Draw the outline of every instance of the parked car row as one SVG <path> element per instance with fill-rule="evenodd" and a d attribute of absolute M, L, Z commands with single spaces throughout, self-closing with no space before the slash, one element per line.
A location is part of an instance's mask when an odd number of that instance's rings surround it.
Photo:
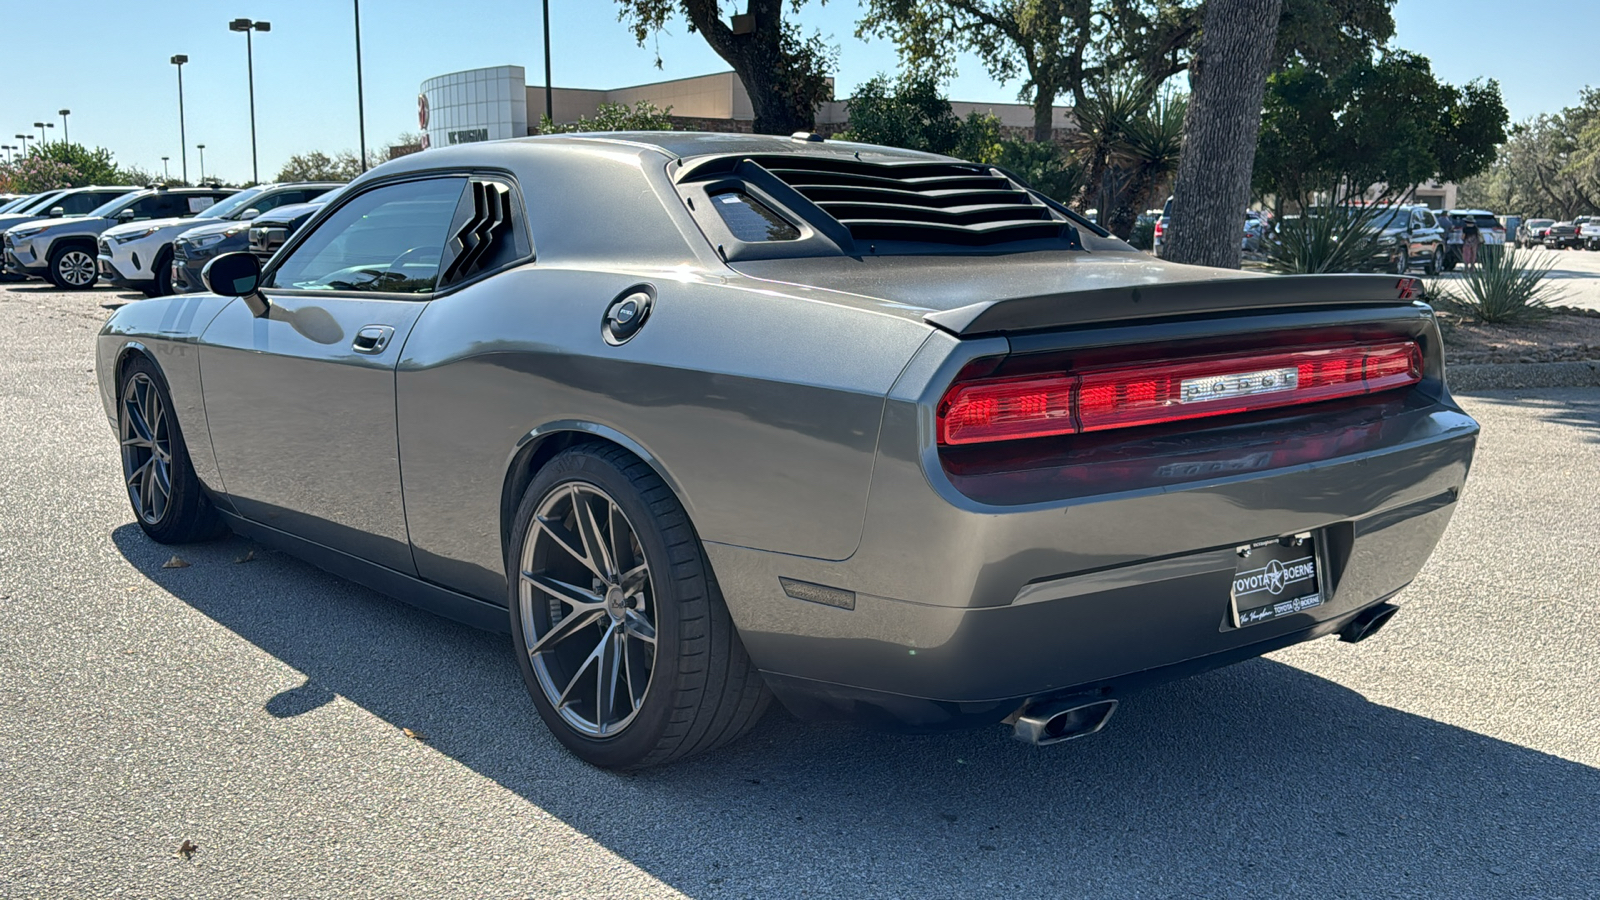
<path fill-rule="evenodd" d="M 259 185 L 246 190 L 218 187 L 166 187 L 96 186 L 52 191 L 12 200 L 0 208 L 0 245 L 3 249 L 3 270 L 10 277 L 40 277 L 63 289 L 88 289 L 104 278 L 119 287 L 136 289 L 153 298 L 179 290 L 175 260 L 175 241 L 193 229 L 205 229 L 246 242 L 249 223 L 265 212 L 289 205 L 300 206 L 340 186 L 334 182 Z M 183 279 L 181 290 L 201 290 L 198 277 Z"/>

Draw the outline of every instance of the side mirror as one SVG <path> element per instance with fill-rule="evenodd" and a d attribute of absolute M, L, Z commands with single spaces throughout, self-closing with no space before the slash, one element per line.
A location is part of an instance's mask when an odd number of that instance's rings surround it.
<path fill-rule="evenodd" d="M 58 206 L 50 208 L 47 215 L 52 218 L 59 218 L 65 216 L 65 212 L 64 207 Z"/>
<path fill-rule="evenodd" d="M 126 209 L 117 214 L 117 219 L 122 222 L 129 222 L 134 220 L 136 216 L 136 212 L 132 208 Z"/>
<path fill-rule="evenodd" d="M 250 252 L 234 252 L 220 255 L 209 262 L 202 271 L 202 279 L 208 290 L 221 296 L 241 297 L 256 318 L 265 317 L 270 309 L 270 302 L 258 289 L 261 278 L 260 261 Z"/>
<path fill-rule="evenodd" d="M 237 217 L 241 220 L 250 220 L 256 218 L 261 214 L 259 210 L 253 207 L 245 210 Z"/>

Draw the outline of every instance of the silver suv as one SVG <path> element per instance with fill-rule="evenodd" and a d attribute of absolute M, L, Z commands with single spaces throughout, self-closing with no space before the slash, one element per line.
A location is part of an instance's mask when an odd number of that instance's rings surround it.
<path fill-rule="evenodd" d="M 238 190 L 229 188 L 167 188 L 161 187 L 126 193 L 80 216 L 41 221 L 13 227 L 3 237 L 6 272 L 49 279 L 59 288 L 74 290 L 91 288 L 98 282 L 97 240 L 101 233 L 116 225 L 145 220 L 192 216 Z"/>

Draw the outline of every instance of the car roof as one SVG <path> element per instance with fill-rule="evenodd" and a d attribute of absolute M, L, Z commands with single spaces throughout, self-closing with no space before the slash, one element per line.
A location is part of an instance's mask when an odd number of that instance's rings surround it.
<path fill-rule="evenodd" d="M 1448 211 L 1449 216 L 1459 215 L 1488 216 L 1493 217 L 1495 214 L 1489 211 L 1480 209 L 1453 209 Z"/>

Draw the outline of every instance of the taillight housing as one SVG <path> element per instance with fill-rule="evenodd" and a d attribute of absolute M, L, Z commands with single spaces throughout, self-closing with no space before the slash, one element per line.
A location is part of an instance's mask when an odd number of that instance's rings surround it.
<path fill-rule="evenodd" d="M 1290 406 L 1387 391 L 1420 382 L 1423 374 L 1422 352 L 1414 340 L 1311 346 L 1285 351 L 1255 352 L 1096 366 L 1063 373 L 958 381 L 949 388 L 937 408 L 937 440 L 940 445 L 959 445 L 1104 431 Z"/>

